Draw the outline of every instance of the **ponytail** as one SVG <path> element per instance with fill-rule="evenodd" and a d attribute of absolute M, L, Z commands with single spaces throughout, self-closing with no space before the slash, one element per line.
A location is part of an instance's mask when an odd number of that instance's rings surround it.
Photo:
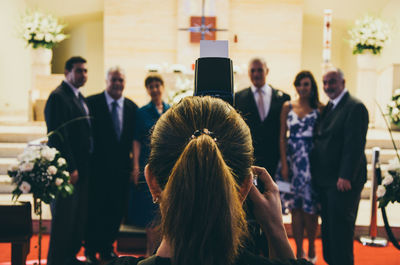
<path fill-rule="evenodd" d="M 162 218 L 162 231 L 165 236 L 172 246 L 174 255 L 172 261 L 173 265 L 194 264 L 231 264 L 236 256 L 242 239 L 247 230 L 245 218 L 238 192 L 238 187 L 230 170 L 226 164 L 214 140 L 209 135 L 202 135 L 190 141 L 175 164 L 166 186 L 160 206 Z"/>
<path fill-rule="evenodd" d="M 239 194 L 239 186 L 250 173 L 250 168 L 253 161 L 253 150 L 249 128 L 237 112 L 228 104 L 221 100 L 208 97 L 189 97 L 184 99 L 161 116 L 154 128 L 151 138 L 151 151 L 148 164 L 151 171 L 156 177 L 159 185 L 163 191 L 160 198 L 161 222 L 161 231 L 164 238 L 172 248 L 173 255 L 172 260 L 173 265 L 195 264 L 202 265 L 232 264 L 235 260 L 244 237 L 247 233 L 247 225 Z M 200 131 L 205 132 L 206 127 L 213 134 L 198 134 L 194 133 Z"/>

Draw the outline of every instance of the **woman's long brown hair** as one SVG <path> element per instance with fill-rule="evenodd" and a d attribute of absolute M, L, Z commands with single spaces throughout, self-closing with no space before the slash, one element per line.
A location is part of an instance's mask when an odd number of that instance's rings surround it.
<path fill-rule="evenodd" d="M 162 235 L 172 245 L 173 253 L 172 263 L 176 265 L 191 264 L 213 265 L 220 264 L 232 264 L 236 257 L 243 238 L 247 232 L 247 226 L 239 192 L 239 186 L 250 173 L 253 156 L 253 151 L 250 133 L 249 129 L 238 113 L 228 104 L 221 100 L 208 97 L 191 97 L 184 99 L 165 113 L 156 124 L 151 139 L 151 152 L 149 160 L 149 166 L 163 190 L 160 200 Z M 192 138 L 194 131 L 208 129 L 212 134 L 202 134 Z"/>

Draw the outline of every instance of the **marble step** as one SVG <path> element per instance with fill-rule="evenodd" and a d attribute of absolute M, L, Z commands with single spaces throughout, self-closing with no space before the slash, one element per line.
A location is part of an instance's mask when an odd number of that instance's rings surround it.
<path fill-rule="evenodd" d="M 15 158 L 0 158 L 0 175 L 6 175 L 8 170 L 10 167 L 12 165 L 17 163 L 17 159 Z"/>
<path fill-rule="evenodd" d="M 391 160 L 394 158 L 396 158 L 396 151 L 393 149 L 381 149 L 380 151 L 380 155 L 379 160 L 381 164 L 388 164 L 389 162 L 389 160 Z M 372 156 L 373 150 L 371 149 L 366 149 L 365 152 L 367 158 L 367 162 L 370 163 L 372 162 Z"/>
<path fill-rule="evenodd" d="M 21 154 L 27 145 L 26 143 L 6 143 L 2 142 L 4 143 L 0 143 L 0 158 L 14 158 Z"/>
<path fill-rule="evenodd" d="M 369 129 L 367 134 L 367 138 L 366 149 L 369 149 L 375 147 L 379 147 L 382 149 L 394 149 L 393 144 L 388 131 L 384 129 Z M 400 132 L 398 131 L 393 131 L 392 133 L 395 144 L 400 148 Z"/>
<path fill-rule="evenodd" d="M 46 135 L 46 128 L 43 122 L 34 123 L 25 125 L 6 124 L 2 123 L 0 125 L 0 143 L 26 143 L 33 140 L 45 137 Z"/>
<path fill-rule="evenodd" d="M 7 175 L 0 175 L 0 194 L 11 194 L 15 187 L 11 182 L 11 178 Z"/>

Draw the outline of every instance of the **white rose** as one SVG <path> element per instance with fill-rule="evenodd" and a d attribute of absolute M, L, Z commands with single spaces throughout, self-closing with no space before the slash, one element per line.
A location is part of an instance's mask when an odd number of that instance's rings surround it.
<path fill-rule="evenodd" d="M 34 40 L 41 41 L 44 39 L 44 34 L 42 33 L 38 33 L 34 36 Z"/>
<path fill-rule="evenodd" d="M 66 160 L 64 158 L 60 157 L 57 161 L 57 164 L 60 166 L 62 166 L 66 164 Z"/>
<path fill-rule="evenodd" d="M 396 102 L 392 101 L 387 105 L 390 105 L 388 106 L 392 108 L 396 107 Z"/>
<path fill-rule="evenodd" d="M 63 174 L 66 176 L 70 176 L 69 172 L 67 171 L 63 171 Z"/>
<path fill-rule="evenodd" d="M 32 171 L 33 167 L 34 169 L 34 163 L 30 162 L 26 162 L 28 163 L 22 163 L 24 164 L 20 165 L 20 170 L 24 172 L 27 172 Z"/>
<path fill-rule="evenodd" d="M 24 194 L 29 192 L 31 190 L 31 186 L 28 182 L 24 181 L 23 181 L 19 187 L 19 188 Z"/>
<path fill-rule="evenodd" d="M 54 38 L 52 34 L 48 33 L 46 33 L 45 36 L 45 40 L 46 42 L 50 42 L 54 41 Z"/>
<path fill-rule="evenodd" d="M 57 150 L 54 148 L 46 148 L 41 151 L 42 158 L 43 156 L 46 160 L 50 161 L 54 161 L 52 160 L 54 159 L 56 154 L 57 154 Z"/>
<path fill-rule="evenodd" d="M 400 87 L 398 90 L 397 88 L 394 92 L 394 96 L 396 96 L 400 95 Z"/>
<path fill-rule="evenodd" d="M 32 36 L 31 37 L 31 33 L 27 32 L 25 32 L 23 36 L 24 39 L 28 41 L 31 40 Z"/>
<path fill-rule="evenodd" d="M 65 181 L 61 178 L 56 178 L 55 182 L 56 186 L 59 186 Z"/>
<path fill-rule="evenodd" d="M 391 170 L 396 170 L 400 168 L 400 164 L 398 159 L 396 158 L 390 160 L 389 161 L 387 169 L 388 171 Z"/>
<path fill-rule="evenodd" d="M 392 115 L 397 115 L 400 111 L 397 107 L 396 107 L 392 109 Z"/>
<path fill-rule="evenodd" d="M 380 198 L 384 196 L 386 192 L 386 188 L 382 185 L 379 185 L 377 189 L 377 194 L 378 198 Z"/>
<path fill-rule="evenodd" d="M 384 186 L 390 185 L 393 181 L 393 177 L 389 174 L 387 174 L 382 181 L 382 185 L 386 185 Z"/>
<path fill-rule="evenodd" d="M 63 34 L 59 34 L 55 36 L 55 42 L 58 42 L 56 43 L 63 41 L 66 37 L 67 36 Z"/>
<path fill-rule="evenodd" d="M 49 175 L 55 175 L 57 172 L 57 168 L 54 166 L 52 165 L 48 167 L 47 172 Z"/>

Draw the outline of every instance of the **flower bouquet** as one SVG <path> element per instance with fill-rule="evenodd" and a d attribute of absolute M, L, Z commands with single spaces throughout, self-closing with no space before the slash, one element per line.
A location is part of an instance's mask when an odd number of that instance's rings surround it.
<path fill-rule="evenodd" d="M 378 186 L 377 191 L 377 195 L 379 203 L 379 207 L 384 208 L 390 202 L 394 203 L 395 202 L 400 202 L 400 164 L 398 158 L 393 158 L 395 159 L 390 160 L 387 174 L 383 177 L 381 185 Z"/>
<path fill-rule="evenodd" d="M 21 194 L 32 193 L 34 200 L 34 213 L 39 216 L 39 246 L 38 250 L 39 256 L 39 265 L 41 264 L 41 237 L 43 228 L 42 225 L 42 202 L 49 204 L 53 200 L 60 196 L 64 197 L 73 194 L 73 185 L 69 183 L 70 176 L 67 170 L 67 165 L 66 161 L 55 148 L 51 148 L 43 144 L 38 145 L 30 145 L 25 149 L 23 153 L 18 156 L 18 163 L 10 168 L 8 173 L 16 187 L 13 191 L 13 200 L 17 200 Z"/>
<path fill-rule="evenodd" d="M 390 30 L 389 26 L 381 20 L 377 18 L 370 16 L 365 16 L 363 19 L 357 20 L 356 19 L 355 26 L 348 32 L 351 38 L 350 40 L 350 44 L 353 50 L 353 54 L 362 54 L 366 51 L 370 51 L 374 54 L 379 54 L 387 41 L 389 40 Z"/>
<path fill-rule="evenodd" d="M 41 47 L 51 49 L 66 38 L 67 38 L 67 35 L 63 33 L 63 31 L 66 25 L 64 24 L 60 24 L 57 18 L 50 14 L 46 14 L 36 11 L 34 12 L 30 11 L 26 11 L 26 14 L 22 18 L 22 35 L 24 40 L 35 49 Z"/>
<path fill-rule="evenodd" d="M 395 125 L 400 128 L 400 89 L 396 89 L 393 94 L 391 102 L 388 105 L 388 114 L 390 118 L 391 123 Z"/>

